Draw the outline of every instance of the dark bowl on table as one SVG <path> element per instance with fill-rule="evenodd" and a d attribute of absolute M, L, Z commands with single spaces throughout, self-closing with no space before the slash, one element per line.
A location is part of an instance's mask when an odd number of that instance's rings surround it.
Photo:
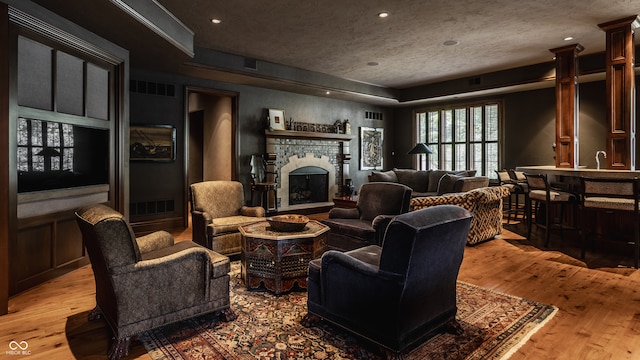
<path fill-rule="evenodd" d="M 303 215 L 280 215 L 276 216 L 267 218 L 272 230 L 282 232 L 294 232 L 303 230 L 309 221 L 309 218 Z"/>

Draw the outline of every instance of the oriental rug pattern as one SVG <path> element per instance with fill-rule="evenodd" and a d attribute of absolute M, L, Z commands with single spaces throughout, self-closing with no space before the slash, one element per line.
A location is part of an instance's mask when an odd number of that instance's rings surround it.
<path fill-rule="evenodd" d="M 293 292 L 278 296 L 259 291 L 247 291 L 235 265 L 231 281 L 231 298 L 232 308 L 238 316 L 237 320 L 226 323 L 218 321 L 215 316 L 207 315 L 163 327 L 143 334 L 140 338 L 152 359 L 381 359 L 379 350 L 337 328 L 324 323 L 312 328 L 306 328 L 299 324 L 306 311 L 306 292 Z M 458 281 L 458 318 L 464 330 L 464 334 L 459 336 L 446 333 L 437 334 L 407 354 L 407 359 L 506 359 L 525 342 L 557 312 L 556 307 L 500 293 Z"/>

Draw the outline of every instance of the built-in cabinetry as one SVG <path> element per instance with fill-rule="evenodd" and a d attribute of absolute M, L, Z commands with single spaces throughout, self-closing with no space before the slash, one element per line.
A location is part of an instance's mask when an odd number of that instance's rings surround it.
<path fill-rule="evenodd" d="M 8 20 L 8 42 L 4 51 L 8 66 L 7 92 L 1 92 L 8 104 L 7 112 L 0 115 L 8 122 L 8 163 L 6 168 L 8 181 L 7 217 L 2 219 L 8 229 L 7 243 L 9 269 L 6 281 L 9 296 L 60 274 L 88 263 L 79 230 L 75 221 L 74 210 L 81 206 L 94 203 L 107 203 L 122 212 L 126 212 L 125 182 L 124 171 L 127 160 L 123 157 L 128 129 L 128 119 L 124 87 L 127 81 L 128 52 L 75 26 L 64 29 L 51 25 L 47 20 L 20 9 L 9 6 L 2 9 Z"/>

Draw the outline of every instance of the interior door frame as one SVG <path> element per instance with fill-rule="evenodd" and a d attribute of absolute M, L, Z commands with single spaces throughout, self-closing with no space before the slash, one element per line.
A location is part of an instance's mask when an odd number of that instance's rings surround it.
<path fill-rule="evenodd" d="M 190 133 L 189 112 L 189 94 L 196 93 L 217 97 L 227 97 L 231 98 L 231 124 L 232 128 L 231 151 L 231 173 L 233 179 L 237 179 L 238 175 L 237 170 L 237 156 L 239 152 L 238 115 L 239 93 L 231 91 L 195 86 L 185 86 L 184 123 L 184 158 L 183 183 L 186 185 L 184 189 L 184 197 L 185 201 L 183 205 L 184 219 L 184 225 L 186 229 L 189 225 L 189 186 L 188 182 L 189 160 L 189 137 Z"/>

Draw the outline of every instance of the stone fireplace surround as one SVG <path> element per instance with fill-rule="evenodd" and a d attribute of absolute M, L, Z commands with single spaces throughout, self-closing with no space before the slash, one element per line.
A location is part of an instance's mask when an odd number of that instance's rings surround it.
<path fill-rule="evenodd" d="M 334 197 L 342 194 L 343 174 L 349 174 L 349 143 L 351 135 L 328 133 L 320 133 L 296 131 L 278 130 L 270 131 L 266 129 L 266 147 L 267 157 L 272 159 L 273 170 L 277 175 L 277 202 L 279 211 L 292 211 L 317 207 L 332 206 Z M 315 166 L 328 171 L 328 202 L 322 202 L 293 205 L 289 205 L 289 173 L 304 166 Z"/>

